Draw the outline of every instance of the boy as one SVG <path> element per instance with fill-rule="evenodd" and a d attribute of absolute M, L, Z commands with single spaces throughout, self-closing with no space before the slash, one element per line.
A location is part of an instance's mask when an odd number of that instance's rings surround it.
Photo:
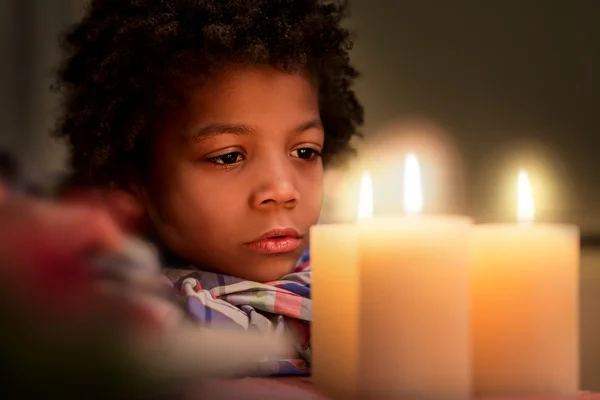
<path fill-rule="evenodd" d="M 56 85 L 64 97 L 64 110 L 55 133 L 69 142 L 74 183 L 105 188 L 127 200 L 130 215 L 136 214 L 148 229 L 142 233 L 159 246 L 165 266 L 184 266 L 187 271 L 172 275 L 180 292 L 195 299 L 194 315 L 205 323 L 224 315 L 246 329 L 291 329 L 300 335 L 298 348 L 307 362 L 310 355 L 306 337 L 310 315 L 310 275 L 306 266 L 293 272 L 308 244 L 309 227 L 317 223 L 323 192 L 323 167 L 350 150 L 349 142 L 363 121 L 363 111 L 351 88 L 357 73 L 349 61 L 350 42 L 347 31 L 340 26 L 346 10 L 345 3 L 311 0 L 94 0 L 80 23 L 64 38 L 65 59 Z M 296 360 L 287 368 L 268 369 L 267 373 L 293 373 L 306 367 Z"/>

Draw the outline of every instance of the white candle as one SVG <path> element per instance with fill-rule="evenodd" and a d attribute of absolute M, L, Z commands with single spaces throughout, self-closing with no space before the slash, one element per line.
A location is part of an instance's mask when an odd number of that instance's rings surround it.
<path fill-rule="evenodd" d="M 579 232 L 577 227 L 566 225 L 533 224 L 534 206 L 527 174 L 522 170 L 518 180 L 518 224 L 500 224 L 480 225 L 475 227 L 473 241 L 472 284 L 474 376 L 475 394 L 480 397 L 506 395 L 575 395 L 579 388 L 578 319 Z"/>
<path fill-rule="evenodd" d="M 359 213 L 360 222 L 356 224 L 317 225 L 311 231 L 312 294 L 313 304 L 312 341 L 313 357 L 312 374 L 316 387 L 335 399 L 416 398 L 448 400 L 469 399 L 471 386 L 469 323 L 469 218 L 448 216 L 426 217 L 416 216 L 367 219 L 373 212 L 368 174 L 365 176 L 361 190 Z M 422 209 L 422 195 L 413 191 L 420 191 L 420 179 L 416 157 L 408 156 L 406 172 L 412 174 L 404 182 L 414 182 L 405 192 L 407 209 L 414 215 Z"/>

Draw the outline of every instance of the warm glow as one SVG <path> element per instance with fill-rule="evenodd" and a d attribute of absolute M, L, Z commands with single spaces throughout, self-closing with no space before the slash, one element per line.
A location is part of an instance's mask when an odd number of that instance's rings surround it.
<path fill-rule="evenodd" d="M 533 220 L 535 211 L 534 208 L 534 204 L 532 192 L 527 172 L 521 169 L 518 176 L 518 212 L 517 214 L 519 222 L 530 222 Z"/>
<path fill-rule="evenodd" d="M 421 213 L 423 206 L 423 193 L 420 170 L 419 164 L 416 155 L 412 153 L 408 153 L 405 158 L 404 169 L 405 169 L 404 178 L 404 211 L 410 214 Z"/>
<path fill-rule="evenodd" d="M 359 196 L 358 211 L 358 220 L 364 220 L 371 219 L 373 215 L 373 194 L 372 181 L 369 172 L 365 172 L 361 180 Z"/>

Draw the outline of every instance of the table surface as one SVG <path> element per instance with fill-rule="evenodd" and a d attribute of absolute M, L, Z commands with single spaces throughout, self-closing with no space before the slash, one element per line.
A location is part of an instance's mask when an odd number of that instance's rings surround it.
<path fill-rule="evenodd" d="M 312 384 L 310 378 L 304 377 L 302 378 L 294 377 L 288 378 L 249 378 L 234 380 L 216 380 L 207 385 L 202 388 L 202 398 L 208 398 L 216 400 L 265 400 L 269 399 L 284 400 L 328 400 L 328 398 L 318 392 Z M 492 399 L 485 400 L 564 400 L 564 398 L 540 397 L 499 397 Z M 576 400 L 600 400 L 600 393 L 582 392 Z"/>

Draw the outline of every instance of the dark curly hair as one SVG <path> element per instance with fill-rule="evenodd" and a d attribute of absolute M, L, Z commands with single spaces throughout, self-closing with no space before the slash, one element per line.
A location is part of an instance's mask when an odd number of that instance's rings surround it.
<path fill-rule="evenodd" d="M 113 184 L 128 170 L 142 163 L 152 125 L 171 108 L 181 105 L 183 95 L 179 89 L 187 79 L 202 79 L 217 68 L 229 65 L 270 65 L 284 72 L 308 71 L 319 83 L 320 111 L 325 133 L 323 160 L 328 164 L 335 156 L 352 151 L 349 141 L 363 122 L 363 110 L 351 87 L 358 73 L 350 63 L 349 54 L 352 45 L 348 31 L 340 25 L 347 12 L 347 1 L 293 0 L 92 0 L 82 21 L 65 34 L 62 44 L 65 57 L 54 86 L 63 96 L 63 114 L 58 122 L 55 134 L 69 142 L 74 181 L 88 184 Z"/>

